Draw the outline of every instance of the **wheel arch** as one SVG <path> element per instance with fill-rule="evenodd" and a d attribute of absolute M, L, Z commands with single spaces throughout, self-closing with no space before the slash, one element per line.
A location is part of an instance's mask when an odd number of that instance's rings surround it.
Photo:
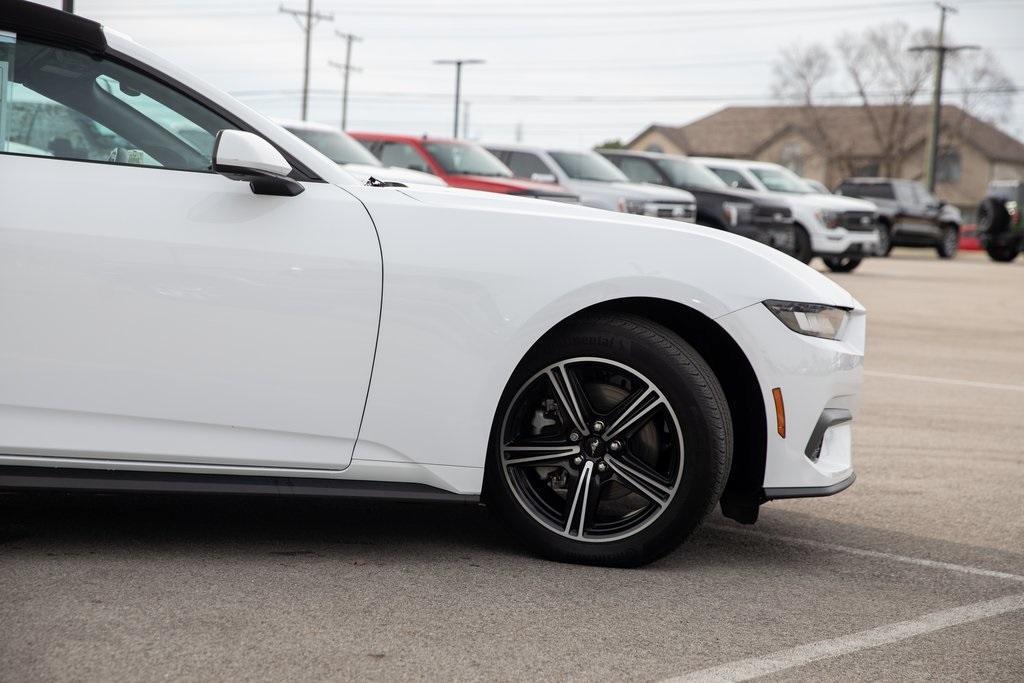
<path fill-rule="evenodd" d="M 621 313 L 641 317 L 668 328 L 694 347 L 714 371 L 725 393 L 730 410 L 734 437 L 734 450 L 731 468 L 721 500 L 722 511 L 726 516 L 744 523 L 756 522 L 758 507 L 764 501 L 763 488 L 767 448 L 767 418 L 763 392 L 749 359 L 734 339 L 713 319 L 690 307 L 671 300 L 645 297 L 630 297 L 610 300 L 591 305 L 561 320 L 540 337 L 523 355 L 519 363 L 537 346 L 569 322 L 592 313 Z M 494 410 L 491 437 L 495 439 L 501 409 L 509 390 L 506 385 Z M 483 501 L 487 499 L 486 486 L 481 494 Z M 491 457 L 485 466 L 490 467 Z"/>

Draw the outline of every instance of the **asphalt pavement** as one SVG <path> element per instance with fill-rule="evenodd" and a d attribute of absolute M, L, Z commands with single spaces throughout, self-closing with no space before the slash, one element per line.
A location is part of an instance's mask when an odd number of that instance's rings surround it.
<path fill-rule="evenodd" d="M 852 274 L 833 276 L 869 308 L 868 355 L 863 407 L 854 429 L 857 484 L 837 497 L 769 503 L 753 528 L 713 515 L 689 542 L 663 560 L 637 571 L 554 564 L 529 555 L 479 506 L 171 496 L 0 495 L 0 680 L 457 680 L 665 680 L 736 680 L 764 675 L 770 680 L 1023 680 L 1024 668 L 1024 258 L 1008 265 L 990 263 L 978 253 L 940 262 L 932 251 L 896 249 L 892 258 L 869 261 Z"/>

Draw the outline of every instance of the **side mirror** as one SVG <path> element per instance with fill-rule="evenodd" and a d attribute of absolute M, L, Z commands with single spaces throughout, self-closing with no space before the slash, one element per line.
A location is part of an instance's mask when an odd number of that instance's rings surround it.
<path fill-rule="evenodd" d="M 530 177 L 531 181 L 543 183 L 555 183 L 557 179 L 553 174 L 547 173 L 532 173 Z"/>
<path fill-rule="evenodd" d="M 303 185 L 287 177 L 292 169 L 282 154 L 267 141 L 253 133 L 225 128 L 217 133 L 213 149 L 213 170 L 231 180 L 248 181 L 253 193 L 280 196 L 295 196 L 304 191 Z"/>

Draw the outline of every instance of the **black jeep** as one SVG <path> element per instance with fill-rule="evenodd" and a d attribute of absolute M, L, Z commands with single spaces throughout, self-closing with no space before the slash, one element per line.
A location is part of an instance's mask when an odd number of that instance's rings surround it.
<path fill-rule="evenodd" d="M 887 256 L 893 246 L 934 247 L 941 258 L 953 258 L 958 251 L 961 220 L 961 212 L 955 206 L 938 200 L 920 183 L 910 180 L 872 177 L 868 178 L 853 178 L 842 181 L 837 190 L 838 194 L 870 200 L 878 207 L 880 226 L 880 240 L 879 255 Z"/>
<path fill-rule="evenodd" d="M 981 203 L 978 210 L 977 237 L 993 261 L 1011 263 L 1024 248 L 1024 217 L 1021 212 L 1024 207 L 1024 181 L 1011 180 L 991 181 L 988 187 L 986 197 Z"/>

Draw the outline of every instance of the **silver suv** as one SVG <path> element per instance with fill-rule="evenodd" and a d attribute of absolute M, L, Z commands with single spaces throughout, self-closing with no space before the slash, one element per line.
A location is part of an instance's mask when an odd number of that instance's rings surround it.
<path fill-rule="evenodd" d="M 696 200 L 690 192 L 651 184 L 631 182 L 620 170 L 600 155 L 591 151 L 550 150 L 538 147 L 494 144 L 484 146 L 507 165 L 517 177 L 543 182 L 557 183 L 580 197 L 580 203 L 591 207 L 691 222 L 696 221 Z"/>

